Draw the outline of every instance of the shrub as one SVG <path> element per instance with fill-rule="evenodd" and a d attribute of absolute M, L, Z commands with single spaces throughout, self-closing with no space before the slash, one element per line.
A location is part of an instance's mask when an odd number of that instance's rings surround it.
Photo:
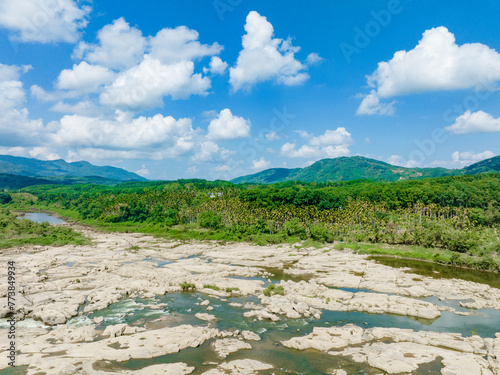
<path fill-rule="evenodd" d="M 187 283 L 186 281 L 184 282 L 180 284 L 179 284 L 182 290 L 184 291 L 188 290 L 192 290 L 196 288 L 194 284 L 191 283 Z"/>
<path fill-rule="evenodd" d="M 312 239 L 314 240 L 328 242 L 333 242 L 333 236 L 332 232 L 325 227 L 324 226 L 316 225 L 311 225 L 310 230 L 310 234 Z"/>
<path fill-rule="evenodd" d="M 222 220 L 221 216 L 212 211 L 204 211 L 206 212 L 201 212 L 198 216 L 198 222 L 201 227 L 206 228 L 215 229 L 219 227 L 222 221 Z"/>
<path fill-rule="evenodd" d="M 270 296 L 275 294 L 280 295 L 284 295 L 284 289 L 282 285 L 277 286 L 274 284 L 269 284 L 267 288 L 265 290 L 264 288 L 263 294 L 266 296 Z"/>
<path fill-rule="evenodd" d="M 0 192 L 0 204 L 7 204 L 11 202 L 12 200 L 12 199 L 11 195 L 5 192 Z"/>
<path fill-rule="evenodd" d="M 204 284 L 206 285 L 203 285 L 203 288 L 211 289 L 217 291 L 218 291 L 221 289 L 215 285 L 208 284 Z"/>

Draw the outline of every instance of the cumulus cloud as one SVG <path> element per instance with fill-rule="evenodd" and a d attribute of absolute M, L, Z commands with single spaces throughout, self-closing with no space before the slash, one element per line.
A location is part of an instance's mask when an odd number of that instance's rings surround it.
<path fill-rule="evenodd" d="M 226 70 L 228 65 L 226 62 L 222 61 L 220 57 L 214 55 L 211 59 L 210 63 L 208 68 L 204 67 L 203 70 L 205 74 L 210 73 L 216 75 L 220 75 L 224 74 Z"/>
<path fill-rule="evenodd" d="M 211 141 L 206 141 L 198 145 L 198 151 L 193 155 L 192 160 L 192 161 L 199 162 L 203 162 L 212 161 L 217 154 L 219 153 L 220 149 L 220 148 L 215 142 Z"/>
<path fill-rule="evenodd" d="M 482 111 L 472 112 L 468 109 L 464 114 L 458 117 L 453 124 L 445 128 L 448 131 L 452 132 L 456 134 L 477 133 L 485 133 L 500 132 L 500 118 L 495 118 L 490 114 Z"/>
<path fill-rule="evenodd" d="M 357 115 L 373 115 L 375 114 L 392 116 L 395 111 L 394 105 L 396 102 L 394 101 L 390 103 L 381 103 L 377 93 L 375 90 L 372 90 L 370 94 L 366 95 L 357 110 Z"/>
<path fill-rule="evenodd" d="M 21 73 L 25 72 L 30 68 L 21 66 L 0 64 L 0 145 L 6 146 L 9 145 L 23 145 L 29 142 L 36 137 L 44 129 L 42 120 L 34 120 L 30 119 L 29 112 L 24 106 L 26 97 L 20 77 Z"/>
<path fill-rule="evenodd" d="M 437 160 L 431 163 L 434 166 L 449 168 L 462 168 L 468 165 L 496 156 L 492 151 L 487 150 L 482 152 L 477 153 L 470 151 L 462 152 L 456 151 L 451 154 L 451 160 Z"/>
<path fill-rule="evenodd" d="M 270 161 L 266 161 L 263 156 L 260 159 L 252 161 L 252 169 L 257 170 L 263 170 L 269 167 L 270 165 Z"/>
<path fill-rule="evenodd" d="M 317 65 L 324 61 L 324 58 L 320 57 L 318 53 L 310 53 L 307 57 L 306 61 L 309 66 Z"/>
<path fill-rule="evenodd" d="M 218 55 L 224 48 L 217 43 L 210 45 L 201 44 L 198 40 L 199 35 L 197 31 L 188 28 L 183 25 L 173 29 L 165 28 L 159 31 L 156 36 L 151 38 L 149 42 L 151 56 L 158 59 L 165 64 L 174 64 L 183 61 L 192 61 L 207 56 Z"/>
<path fill-rule="evenodd" d="M 174 100 L 188 98 L 192 95 L 207 95 L 211 85 L 211 78 L 195 71 L 195 61 L 211 56 L 209 67 L 203 69 L 205 74 L 223 74 L 228 65 L 217 56 L 224 48 L 217 43 L 211 45 L 199 43 L 199 33 L 182 25 L 174 29 L 166 28 L 161 30 L 153 37 L 144 37 L 139 29 L 130 26 L 122 17 L 99 30 L 96 43 L 81 42 L 73 52 L 73 58 L 81 61 L 74 65 L 72 69 L 66 69 L 61 72 L 55 84 L 56 92 L 48 92 L 35 84 L 31 89 L 32 95 L 42 101 L 55 101 L 69 99 L 76 99 L 78 96 L 99 93 L 98 99 L 93 95 L 89 99 L 98 102 L 106 109 L 119 109 L 127 111 L 139 111 L 163 106 L 164 97 L 169 96 Z M 62 102 L 56 107 L 69 109 L 73 106 L 77 108 L 75 103 L 70 104 Z"/>
<path fill-rule="evenodd" d="M 107 68 L 97 65 L 91 65 L 84 61 L 77 65 L 75 64 L 72 69 L 64 69 L 59 75 L 56 84 L 56 88 L 63 90 L 71 90 L 80 93 L 87 93 L 99 91 L 103 85 L 111 83 L 113 81 L 115 74 Z"/>
<path fill-rule="evenodd" d="M 224 109 L 219 113 L 218 117 L 211 121 L 208 127 L 208 138 L 214 140 L 225 140 L 248 137 L 250 134 L 250 121 L 245 119 L 242 117 L 234 116 L 229 109 Z"/>
<path fill-rule="evenodd" d="M 258 82 L 273 80 L 278 83 L 290 86 L 303 84 L 309 77 L 308 73 L 304 72 L 307 67 L 299 61 L 295 59 L 294 55 L 301 48 L 292 46 L 290 39 L 285 40 L 274 38 L 274 30 L 272 24 L 267 19 L 256 12 L 252 10 L 247 17 L 245 27 L 246 34 L 242 37 L 242 44 L 243 48 L 240 52 L 235 66 L 230 69 L 230 82 L 235 92 L 241 89 L 248 89 Z"/>
<path fill-rule="evenodd" d="M 456 44 L 455 36 L 444 27 L 438 27 L 426 31 L 416 47 L 409 51 L 397 51 L 391 60 L 386 62 L 380 62 L 377 69 L 367 78 L 368 83 L 373 89 L 363 100 L 357 114 L 381 114 L 390 115 L 392 111 L 384 104 L 379 103 L 379 99 L 385 99 L 397 96 L 428 92 L 468 89 L 480 90 L 500 80 L 500 54 L 487 46 L 479 43 Z"/>
<path fill-rule="evenodd" d="M 123 18 L 119 18 L 112 23 L 103 27 L 97 34 L 98 44 L 90 44 L 82 42 L 76 47 L 73 56 L 76 59 L 83 59 L 91 63 L 100 65 L 108 68 L 122 70 L 130 67 L 139 63 L 146 49 L 147 41 L 142 35 L 141 31 L 134 27 L 131 27 Z"/>
<path fill-rule="evenodd" d="M 192 95 L 206 95 L 208 90 L 211 86 L 211 82 L 209 78 L 205 77 L 198 73 L 194 74 L 194 63 L 191 61 L 183 61 L 169 65 L 162 64 L 159 60 L 146 55 L 141 63 L 119 74 L 115 81 L 104 90 L 100 97 L 101 104 L 129 110 L 138 110 L 163 106 L 163 97 L 169 95 L 174 99 L 185 99 Z"/>
<path fill-rule="evenodd" d="M 353 141 L 350 133 L 343 127 L 340 127 L 335 130 L 326 130 L 324 134 L 317 137 L 312 137 L 308 143 L 312 146 L 320 147 L 332 145 L 351 144 Z"/>
<path fill-rule="evenodd" d="M 160 114 L 150 117 L 141 117 L 133 119 L 130 114 L 118 111 L 114 119 L 106 119 L 99 117 L 92 117 L 77 115 L 66 115 L 60 121 L 60 129 L 52 136 L 52 140 L 55 144 L 63 146 L 77 146 L 89 148 L 134 149 L 147 149 L 167 146 L 179 149 L 191 149 L 194 144 L 188 145 L 187 139 L 193 134 L 191 119 L 182 119 L 176 120 L 170 116 L 165 117 Z"/>
<path fill-rule="evenodd" d="M 38 42 L 43 43 L 62 42 L 75 43 L 80 37 L 80 31 L 86 27 L 91 8 L 87 6 L 79 6 L 77 1 L 70 0 L 2 0 L 0 3 L 0 26 L 10 31 L 10 38 L 17 41 L 26 42 Z"/>
<path fill-rule="evenodd" d="M 297 149 L 296 143 L 285 143 L 281 148 L 281 155 L 286 157 L 299 158 L 332 158 L 350 155 L 349 147 L 353 140 L 350 133 L 343 127 L 340 127 L 335 130 L 326 130 L 324 134 L 316 137 L 304 131 L 300 132 L 301 136 L 309 139 L 308 144 L 306 144 Z"/>
<path fill-rule="evenodd" d="M 53 105 L 50 109 L 51 111 L 56 112 L 82 115 L 89 116 L 96 116 L 100 114 L 103 108 L 99 108 L 93 101 L 86 100 L 71 104 L 60 101 Z"/>
<path fill-rule="evenodd" d="M 463 164 L 469 164 L 483 160 L 491 158 L 495 156 L 497 156 L 492 152 L 487 150 L 487 151 L 482 152 L 478 153 L 470 152 L 462 152 L 456 151 L 451 155 L 454 162 L 457 162 Z"/>
<path fill-rule="evenodd" d="M 264 136 L 267 141 L 275 141 L 280 139 L 281 137 L 275 131 L 271 131 L 271 132 L 265 134 Z"/>
<path fill-rule="evenodd" d="M 15 147 L 0 147 L 0 154 L 5 155 L 18 156 L 22 157 L 35 158 L 41 160 L 57 160 L 62 158 L 55 151 L 50 148 L 46 147 L 24 147 L 19 146 Z"/>
<path fill-rule="evenodd" d="M 150 175 L 150 172 L 146 165 L 147 164 L 142 164 L 142 168 L 134 172 L 142 177 L 146 177 Z"/>

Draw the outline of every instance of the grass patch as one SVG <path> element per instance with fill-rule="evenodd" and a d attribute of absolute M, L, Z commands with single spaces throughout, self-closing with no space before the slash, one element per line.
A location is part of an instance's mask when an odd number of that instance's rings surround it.
<path fill-rule="evenodd" d="M 267 288 L 265 289 L 264 289 L 263 293 L 265 296 L 278 295 L 284 295 L 284 290 L 283 286 L 279 285 L 277 286 L 274 284 L 269 284 Z"/>
<path fill-rule="evenodd" d="M 205 284 L 204 286 L 203 284 L 203 288 L 210 289 L 217 291 L 221 290 L 220 289 L 218 286 L 209 284 Z"/>
<path fill-rule="evenodd" d="M 196 287 L 194 284 L 184 281 L 184 282 L 179 284 L 179 285 L 183 291 L 191 291 L 197 288 Z"/>

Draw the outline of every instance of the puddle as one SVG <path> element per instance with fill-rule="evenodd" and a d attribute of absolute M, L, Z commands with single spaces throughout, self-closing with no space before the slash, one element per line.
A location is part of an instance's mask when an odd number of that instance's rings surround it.
<path fill-rule="evenodd" d="M 500 288 L 500 274 L 491 272 L 467 269 L 416 260 L 412 260 L 389 257 L 381 256 L 370 256 L 368 259 L 384 265 L 396 268 L 408 268 L 412 269 L 406 272 L 413 273 L 438 279 L 458 279 L 485 284 L 495 288 Z"/>

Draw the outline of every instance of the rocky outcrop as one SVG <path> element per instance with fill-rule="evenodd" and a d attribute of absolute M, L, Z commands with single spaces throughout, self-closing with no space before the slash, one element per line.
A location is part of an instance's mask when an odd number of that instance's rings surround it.
<path fill-rule="evenodd" d="M 244 349 L 252 349 L 251 345 L 240 340 L 232 338 L 225 339 L 219 339 L 215 341 L 212 345 L 213 350 L 217 353 L 218 357 L 225 358 L 230 354 L 238 351 Z"/>
<path fill-rule="evenodd" d="M 342 327 L 314 328 L 312 333 L 306 336 L 293 338 L 281 343 L 286 347 L 300 350 L 311 349 L 328 352 L 333 355 L 350 356 L 355 362 L 363 362 L 391 374 L 413 372 L 422 364 L 431 362 L 440 357 L 445 368 L 441 373 L 445 374 L 468 375 L 493 375 L 499 372 L 500 346 L 500 335 L 494 339 L 476 336 L 468 337 L 463 337 L 459 334 L 429 332 L 392 328 L 380 328 L 364 329 L 354 325 L 347 325 Z"/>
<path fill-rule="evenodd" d="M 226 363 L 220 364 L 217 368 L 204 372 L 203 375 L 255 375 L 262 371 L 273 369 L 272 365 L 261 362 L 255 360 L 247 359 L 242 359 L 240 360 L 236 360 Z"/>

